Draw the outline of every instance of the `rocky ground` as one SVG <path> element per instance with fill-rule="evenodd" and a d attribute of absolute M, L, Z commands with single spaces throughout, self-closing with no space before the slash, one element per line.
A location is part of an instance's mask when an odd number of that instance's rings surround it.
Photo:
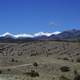
<path fill-rule="evenodd" d="M 68 42 L 52 41 L 38 41 L 34 42 L 18 43 L 0 43 L 0 80 L 79 80 L 75 77 L 77 76 L 80 80 L 79 73 L 80 75 L 80 43 L 78 42 Z"/>

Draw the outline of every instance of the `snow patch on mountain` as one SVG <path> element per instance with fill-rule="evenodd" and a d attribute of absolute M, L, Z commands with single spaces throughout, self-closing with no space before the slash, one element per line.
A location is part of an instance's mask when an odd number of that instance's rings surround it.
<path fill-rule="evenodd" d="M 61 32 L 57 31 L 55 32 L 50 33 L 48 32 L 42 32 L 36 33 L 35 32 L 34 37 L 39 36 L 50 36 L 54 34 L 55 35 L 59 34 Z"/>
<path fill-rule="evenodd" d="M 27 37 L 34 37 L 30 34 L 27 34 L 23 33 L 25 34 L 20 34 L 14 35 L 14 37 L 19 38 L 20 37 L 24 37 L 22 38 Z"/>
<path fill-rule="evenodd" d="M 5 33 L 1 35 L 0 36 L 1 37 L 10 36 L 14 36 L 14 35 L 8 32 Z"/>
<path fill-rule="evenodd" d="M 58 31 L 55 32 L 50 33 L 48 32 L 40 32 L 32 34 L 27 34 L 25 33 L 21 34 L 17 34 L 15 35 L 11 33 L 7 32 L 1 35 L 0 36 L 1 37 L 9 36 L 12 37 L 16 38 L 23 37 L 23 38 L 26 37 L 31 37 L 31 38 L 39 36 L 48 36 L 48 37 L 54 34 L 55 35 L 62 33 Z"/>

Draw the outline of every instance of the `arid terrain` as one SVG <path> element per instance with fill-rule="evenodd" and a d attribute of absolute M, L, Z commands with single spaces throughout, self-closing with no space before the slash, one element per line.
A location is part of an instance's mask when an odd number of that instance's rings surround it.
<path fill-rule="evenodd" d="M 80 78 L 80 43 L 78 42 L 72 42 L 56 41 L 37 41 L 33 42 L 17 43 L 0 43 L 0 80 L 79 80 Z"/>

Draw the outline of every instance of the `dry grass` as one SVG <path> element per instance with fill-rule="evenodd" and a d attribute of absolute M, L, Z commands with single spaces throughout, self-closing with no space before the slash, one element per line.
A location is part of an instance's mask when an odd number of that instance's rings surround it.
<path fill-rule="evenodd" d="M 0 72 L 1 70 L 0 79 L 3 80 L 60 80 L 61 75 L 66 77 L 66 80 L 69 79 L 69 80 L 73 80 L 75 76 L 74 71 L 75 70 L 77 70 L 79 74 L 80 72 L 80 63 L 76 61 L 78 60 L 76 59 L 79 59 L 80 55 L 80 46 L 78 42 L 75 43 L 71 42 L 66 42 L 50 41 L 40 41 L 38 42 L 19 43 L 0 43 Z M 35 70 L 38 74 L 39 72 L 39 76 L 33 77 L 30 76 L 24 73 L 29 72 L 32 70 Z M 63 72 L 59 69 L 63 66 L 65 66 L 70 68 L 71 69 L 67 72 Z M 36 63 L 37 66 L 35 66 L 34 67 L 34 63 Z"/>

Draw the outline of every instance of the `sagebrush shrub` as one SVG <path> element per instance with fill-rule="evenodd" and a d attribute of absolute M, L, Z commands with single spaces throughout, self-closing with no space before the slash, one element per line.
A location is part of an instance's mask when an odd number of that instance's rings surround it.
<path fill-rule="evenodd" d="M 70 68 L 66 66 L 63 66 L 59 69 L 63 72 L 67 72 L 70 71 Z"/>

